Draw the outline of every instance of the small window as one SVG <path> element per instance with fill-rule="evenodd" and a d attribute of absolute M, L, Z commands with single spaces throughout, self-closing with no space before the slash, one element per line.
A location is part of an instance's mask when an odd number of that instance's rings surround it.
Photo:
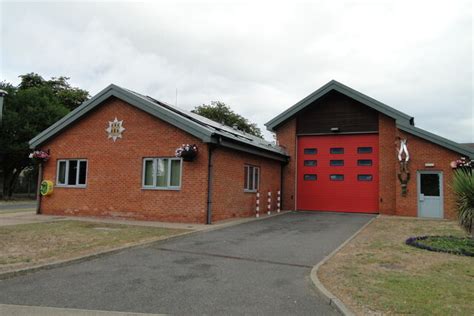
<path fill-rule="evenodd" d="M 372 160 L 368 159 L 361 159 L 363 160 L 358 160 L 358 166 L 372 166 Z"/>
<path fill-rule="evenodd" d="M 331 174 L 330 176 L 330 180 L 333 181 L 343 181 L 344 179 L 344 175 L 342 174 Z"/>
<path fill-rule="evenodd" d="M 313 181 L 317 180 L 317 175 L 315 174 L 304 174 L 304 181 Z"/>
<path fill-rule="evenodd" d="M 304 160 L 304 166 L 317 166 L 317 160 Z"/>
<path fill-rule="evenodd" d="M 423 174 L 420 174 L 420 193 L 426 196 L 440 196 L 440 175 L 435 173 L 429 174 L 425 173 L 421 173 Z"/>
<path fill-rule="evenodd" d="M 317 149 L 315 148 L 305 148 L 304 150 L 304 154 L 307 155 L 313 155 L 317 154 Z"/>
<path fill-rule="evenodd" d="M 79 161 L 78 181 L 78 184 L 83 185 L 87 184 L 86 183 L 87 171 L 87 161 Z"/>
<path fill-rule="evenodd" d="M 330 148 L 330 154 L 344 154 L 344 148 Z"/>
<path fill-rule="evenodd" d="M 259 184 L 260 168 L 255 166 L 248 165 L 244 165 L 244 191 L 247 192 L 256 192 L 259 188 Z"/>
<path fill-rule="evenodd" d="M 373 176 L 368 174 L 359 174 L 358 177 L 358 181 L 371 181 L 373 180 Z"/>
<path fill-rule="evenodd" d="M 154 160 L 150 159 L 144 161 L 144 176 L 143 174 L 144 180 L 143 185 L 146 186 L 153 186 L 154 180 L 154 172 L 153 170 Z"/>
<path fill-rule="evenodd" d="M 182 160 L 178 158 L 145 158 L 143 161 L 143 169 L 142 184 L 143 188 L 154 189 L 167 189 L 176 190 L 180 189 L 181 183 L 181 178 Z"/>
<path fill-rule="evenodd" d="M 362 154 L 372 153 L 373 150 L 372 147 L 358 147 L 357 152 L 357 153 Z"/>
<path fill-rule="evenodd" d="M 69 159 L 67 160 L 58 160 L 57 169 L 56 185 L 64 187 L 86 187 L 87 171 L 87 160 L 81 159 Z"/>
<path fill-rule="evenodd" d="M 76 160 L 69 160 L 68 163 L 67 180 L 66 184 L 72 186 L 73 186 L 79 183 L 77 181 L 78 167 L 78 161 Z"/>
<path fill-rule="evenodd" d="M 344 166 L 344 160 L 330 160 L 330 166 Z"/>
<path fill-rule="evenodd" d="M 181 168 L 181 160 L 171 160 L 170 163 L 170 186 L 173 187 L 178 187 L 180 186 Z"/>
<path fill-rule="evenodd" d="M 57 180 L 57 184 L 66 184 L 66 169 L 67 161 L 63 160 L 64 161 L 58 161 Z"/>

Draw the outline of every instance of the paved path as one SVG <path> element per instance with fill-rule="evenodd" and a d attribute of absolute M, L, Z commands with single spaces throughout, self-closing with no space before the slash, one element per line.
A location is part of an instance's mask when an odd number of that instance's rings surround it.
<path fill-rule="evenodd" d="M 57 216 L 49 216 L 37 215 L 35 211 L 22 211 L 18 212 L 14 212 L 4 213 L 0 212 L 0 226 L 6 226 L 22 224 L 38 223 L 45 222 L 49 222 L 66 219 L 65 217 Z"/>
<path fill-rule="evenodd" d="M 0 202 L 0 214 L 5 213 L 15 212 L 28 211 L 32 211 L 36 210 L 36 208 L 37 202 L 33 200 L 31 201 L 11 202 Z"/>
<path fill-rule="evenodd" d="M 28 306 L 0 304 L 0 315 L 5 316 L 151 316 L 149 315 L 157 316 L 161 314 L 150 314 L 123 312 L 98 311 L 92 310 L 70 309 L 48 307 Z"/>
<path fill-rule="evenodd" d="M 211 224 L 213 225 L 181 223 L 176 223 L 153 221 L 127 220 L 123 218 L 101 217 L 68 216 L 59 215 L 48 215 L 36 214 L 36 211 L 7 212 L 3 214 L 0 210 L 0 226 L 5 226 L 23 224 L 47 222 L 59 221 L 63 220 L 84 221 L 98 223 L 133 225 L 149 227 L 155 227 L 177 229 L 206 230 L 220 229 L 220 228 L 242 223 L 263 219 L 284 214 L 284 212 L 278 214 L 274 213 L 270 215 L 262 214 L 260 219 L 256 219 L 252 217 L 246 218 L 235 218 L 228 220 L 224 220 Z"/>
<path fill-rule="evenodd" d="M 0 281 L 0 303 L 132 312 L 184 314 L 197 314 L 332 315 L 336 312 L 320 299 L 309 278 L 311 268 L 372 218 L 368 215 L 325 213 L 300 213 L 287 214 L 212 231 L 198 233 L 177 239 L 155 243 L 149 246 L 127 250 L 120 253 L 55 269 L 41 271 L 27 275 Z"/>

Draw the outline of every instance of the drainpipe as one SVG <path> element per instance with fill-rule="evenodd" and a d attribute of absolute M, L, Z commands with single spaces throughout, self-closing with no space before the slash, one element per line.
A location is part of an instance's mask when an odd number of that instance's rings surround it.
<path fill-rule="evenodd" d="M 283 162 L 281 163 L 280 172 L 280 193 L 281 191 L 280 198 L 280 210 L 283 210 L 283 171 L 285 163 Z"/>
<path fill-rule="evenodd" d="M 37 190 L 36 195 L 37 195 L 36 200 L 37 198 L 36 214 L 41 214 L 41 198 L 40 189 L 42 180 L 43 172 L 43 168 L 42 163 L 39 163 L 38 172 Z"/>
<path fill-rule="evenodd" d="M 213 171 L 212 158 L 212 152 L 214 148 L 214 144 L 210 143 L 208 145 L 208 186 L 207 207 L 207 217 L 206 224 L 212 224 L 212 175 Z"/>

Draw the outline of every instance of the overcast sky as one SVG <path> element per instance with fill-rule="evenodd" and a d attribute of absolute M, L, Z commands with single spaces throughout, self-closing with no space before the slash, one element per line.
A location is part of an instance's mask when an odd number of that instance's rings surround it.
<path fill-rule="evenodd" d="M 46 78 L 63 75 L 71 78 L 71 84 L 88 90 L 93 95 L 112 82 L 119 85 L 173 104 L 178 89 L 178 106 L 188 109 L 218 99 L 263 128 L 265 123 L 333 78 L 386 104 L 415 117 L 417 126 L 459 142 L 474 142 L 473 93 L 473 9 L 470 1 L 349 1 L 265 2 L 181 1 L 127 2 L 115 3 L 102 1 L 77 3 L 59 2 L 11 2 L 1 0 L 1 58 L 0 79 L 17 84 L 20 73 L 36 72 Z"/>

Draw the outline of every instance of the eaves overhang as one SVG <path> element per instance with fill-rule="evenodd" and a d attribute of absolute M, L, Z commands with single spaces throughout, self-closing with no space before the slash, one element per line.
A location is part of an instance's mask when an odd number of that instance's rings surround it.
<path fill-rule="evenodd" d="M 474 149 L 450 140 L 417 127 L 397 123 L 397 128 L 403 131 L 426 140 L 453 151 L 470 158 L 474 158 Z"/>

